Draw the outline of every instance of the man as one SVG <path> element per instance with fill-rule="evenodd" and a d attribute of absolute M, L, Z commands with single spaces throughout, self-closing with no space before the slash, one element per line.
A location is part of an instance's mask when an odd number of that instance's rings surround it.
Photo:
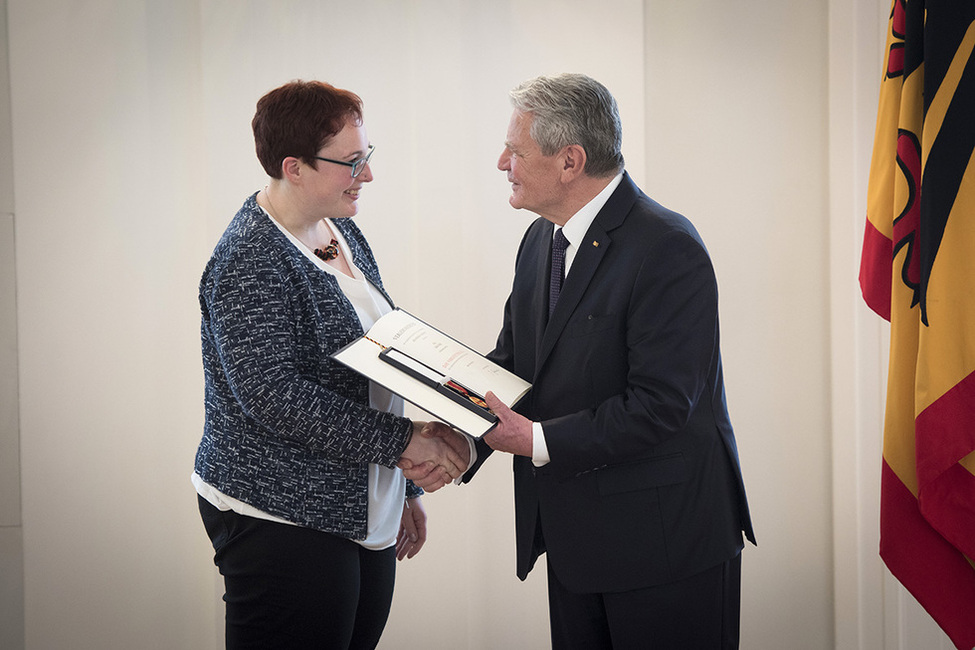
<path fill-rule="evenodd" d="M 551 632 L 553 648 L 730 648 L 738 645 L 741 531 L 754 543 L 734 437 L 726 407 L 720 358 L 716 280 L 705 245 L 688 220 L 649 199 L 623 170 L 621 127 L 616 102 L 604 86 L 581 74 L 531 79 L 511 92 L 514 109 L 499 166 L 511 183 L 510 205 L 539 214 L 526 232 L 517 255 L 513 287 L 505 307 L 503 327 L 490 358 L 534 385 L 515 413 L 489 393 L 489 404 L 499 417 L 499 425 L 478 441 L 478 460 L 464 478 L 468 482 L 492 450 L 514 454 L 517 574 L 523 581 L 542 552 L 547 554 Z M 568 241 L 563 254 L 558 247 L 563 235 Z"/>

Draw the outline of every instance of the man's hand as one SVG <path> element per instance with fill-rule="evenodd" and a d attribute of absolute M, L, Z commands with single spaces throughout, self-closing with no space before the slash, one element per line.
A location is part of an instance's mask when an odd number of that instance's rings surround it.
<path fill-rule="evenodd" d="M 494 450 L 532 458 L 533 445 L 532 424 L 530 420 L 508 408 L 494 393 L 489 391 L 485 396 L 489 408 L 497 415 L 499 422 L 491 431 L 483 436 L 483 440 Z"/>
<path fill-rule="evenodd" d="M 464 435 L 454 430 L 444 423 L 438 422 L 426 423 L 414 421 L 414 433 L 410 443 L 397 465 L 408 479 L 427 492 L 433 492 L 460 476 L 470 466 L 470 447 Z"/>

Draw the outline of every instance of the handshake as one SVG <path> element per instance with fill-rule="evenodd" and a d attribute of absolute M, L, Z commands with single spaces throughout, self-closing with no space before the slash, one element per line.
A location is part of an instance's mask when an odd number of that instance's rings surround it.
<path fill-rule="evenodd" d="M 427 492 L 433 492 L 456 479 L 466 472 L 471 462 L 471 447 L 466 435 L 441 422 L 414 422 L 412 436 L 397 465 L 403 472 L 405 477 Z"/>

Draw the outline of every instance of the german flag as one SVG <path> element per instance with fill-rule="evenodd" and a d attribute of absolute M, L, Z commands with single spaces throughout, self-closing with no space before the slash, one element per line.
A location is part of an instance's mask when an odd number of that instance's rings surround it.
<path fill-rule="evenodd" d="M 865 303 L 892 324 L 883 452 L 880 555 L 894 576 L 905 586 L 959 648 L 975 648 L 975 458 L 975 158 L 975 3 L 970 0 L 893 0 L 868 189 L 867 220 L 859 277 Z"/>

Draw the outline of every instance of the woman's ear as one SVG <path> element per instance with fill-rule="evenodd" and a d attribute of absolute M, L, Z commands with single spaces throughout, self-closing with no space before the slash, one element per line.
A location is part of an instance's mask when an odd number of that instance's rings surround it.
<path fill-rule="evenodd" d="M 301 171 L 301 161 L 295 157 L 286 157 L 282 162 L 282 177 L 293 183 L 300 179 Z"/>

